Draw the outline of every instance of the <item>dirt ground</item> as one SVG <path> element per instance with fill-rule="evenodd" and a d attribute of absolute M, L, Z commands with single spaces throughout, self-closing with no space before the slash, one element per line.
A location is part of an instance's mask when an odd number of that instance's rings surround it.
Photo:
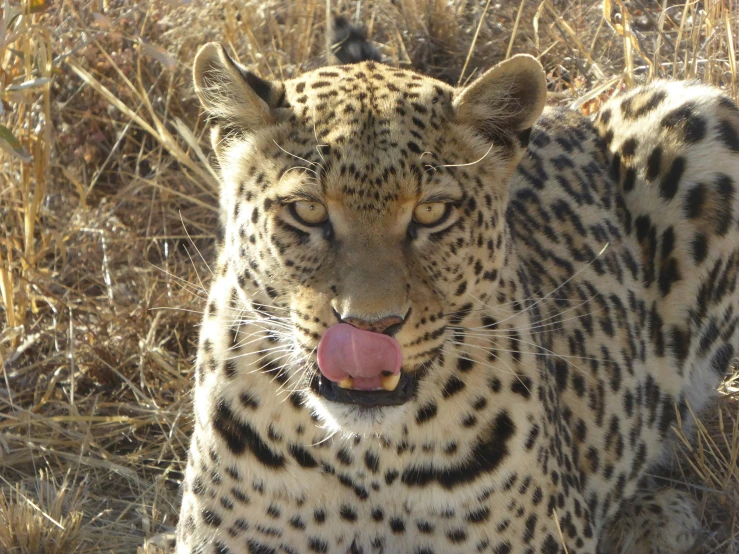
<path fill-rule="evenodd" d="M 0 467 L 0 554 L 134 553 L 147 537 L 175 527 L 178 493 L 190 430 L 190 387 L 200 313 L 208 285 L 217 210 L 218 178 L 209 164 L 207 129 L 190 83 L 191 61 L 199 45 L 219 39 L 237 59 L 265 77 L 287 78 L 326 63 L 326 16 L 333 11 L 363 25 L 387 63 L 413 68 L 454 84 L 465 82 L 503 58 L 522 51 L 538 56 L 548 72 L 551 104 L 568 105 L 589 115 L 615 91 L 658 77 L 698 79 L 718 85 L 737 100 L 736 42 L 739 38 L 739 0 L 643 1 L 593 1 L 381 0 L 374 2 L 326 0 L 154 0 L 6 0 L 0 8 Z M 717 406 L 701 416 L 697 436 L 684 440 L 670 485 L 692 491 L 704 517 L 705 535 L 697 553 L 739 553 L 739 372 L 725 382 Z"/>

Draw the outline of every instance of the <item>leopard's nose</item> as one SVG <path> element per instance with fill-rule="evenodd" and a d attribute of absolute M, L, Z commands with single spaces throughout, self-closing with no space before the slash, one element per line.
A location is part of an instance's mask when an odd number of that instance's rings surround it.
<path fill-rule="evenodd" d="M 404 316 L 392 315 L 376 319 L 362 318 L 350 316 L 342 316 L 336 311 L 336 315 L 340 322 L 348 324 L 360 329 L 372 332 L 381 333 L 386 335 L 393 336 L 402 328 L 411 310 Z"/>

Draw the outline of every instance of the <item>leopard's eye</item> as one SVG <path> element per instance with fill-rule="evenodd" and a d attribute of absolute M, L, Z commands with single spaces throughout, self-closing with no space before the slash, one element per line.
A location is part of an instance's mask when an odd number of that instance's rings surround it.
<path fill-rule="evenodd" d="M 321 202 L 305 200 L 293 202 L 290 206 L 293 216 L 301 223 L 308 226 L 316 226 L 325 222 L 328 216 L 327 209 Z"/>
<path fill-rule="evenodd" d="M 414 221 L 420 225 L 429 227 L 441 223 L 449 214 L 451 206 L 442 202 L 419 203 L 414 209 L 413 216 Z"/>

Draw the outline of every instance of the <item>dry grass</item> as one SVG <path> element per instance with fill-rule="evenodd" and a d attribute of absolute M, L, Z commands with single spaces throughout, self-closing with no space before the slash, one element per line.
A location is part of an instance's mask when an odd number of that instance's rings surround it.
<path fill-rule="evenodd" d="M 55 483 L 42 473 L 38 478 L 33 491 L 27 490 L 27 483 L 17 483 L 6 491 L 0 489 L 0 545 L 8 551 L 33 552 L 55 551 L 62 552 L 75 552 L 81 541 L 81 527 L 84 514 L 81 508 L 82 485 L 78 486 L 70 498 L 69 482 L 66 478 L 61 484 Z"/>
<path fill-rule="evenodd" d="M 0 330 L 0 553 L 135 552 L 145 537 L 175 525 L 177 494 L 190 427 L 188 394 L 199 316 L 207 280 L 216 213 L 217 181 L 208 164 L 203 122 L 189 82 L 189 65 L 199 44 L 220 39 L 236 57 L 265 76 L 287 77 L 324 63 L 326 4 L 315 0 L 222 1 L 26 0 L 3 4 L 0 29 Z M 590 114 L 612 90 L 654 77 L 699 78 L 722 87 L 737 98 L 735 37 L 739 37 L 738 0 L 670 2 L 607 0 L 603 3 L 557 0 L 498 3 L 463 0 L 382 0 L 374 2 L 334 1 L 333 9 L 363 22 L 389 62 L 423 71 L 452 83 L 466 81 L 496 61 L 517 52 L 538 53 L 550 76 L 552 102 L 570 104 Z M 739 384 L 735 378 L 726 383 L 718 409 L 704 416 L 697 438 L 685 445 L 673 477 L 677 486 L 689 486 L 703 507 L 707 532 L 702 552 L 739 553 Z"/>

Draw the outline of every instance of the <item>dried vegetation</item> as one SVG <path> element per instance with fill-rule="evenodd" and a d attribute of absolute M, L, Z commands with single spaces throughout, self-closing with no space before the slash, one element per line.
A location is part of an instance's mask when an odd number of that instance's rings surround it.
<path fill-rule="evenodd" d="M 188 395 L 200 308 L 209 277 L 217 198 L 217 180 L 207 161 L 209 148 L 189 80 L 189 65 L 199 44 L 220 39 L 234 56 L 263 75 L 285 78 L 324 63 L 327 4 L 316 0 L 157 0 L 149 3 L 130 0 L 5 0 L 0 12 L 0 500 L 0 553 L 57 554 L 76 552 L 135 552 L 144 538 L 175 525 L 177 496 L 190 425 Z M 717 85 L 737 99 L 736 39 L 739 35 L 738 0 L 597 2 L 554 0 L 492 3 L 484 0 L 379 0 L 375 2 L 333 1 L 332 9 L 362 22 L 389 63 L 412 67 L 452 83 L 463 82 L 500 59 L 519 51 L 537 54 L 548 71 L 552 103 L 568 104 L 589 114 L 616 89 L 655 77 L 698 78 Z M 690 488 L 703 508 L 706 533 L 700 552 L 739 553 L 739 386 L 736 376 L 726 382 L 718 408 L 703 416 L 697 437 L 684 443 L 672 480 L 673 485 Z"/>

